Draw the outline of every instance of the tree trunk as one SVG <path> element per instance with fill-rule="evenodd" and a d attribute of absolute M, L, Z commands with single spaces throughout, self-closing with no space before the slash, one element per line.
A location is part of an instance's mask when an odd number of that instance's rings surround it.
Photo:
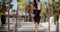
<path fill-rule="evenodd" d="M 56 32 L 59 32 L 59 22 L 58 21 L 56 26 Z M 59 5 L 60 5 L 60 0 L 59 0 Z M 59 10 L 60 10 L 60 9 Z M 60 12 L 60 11 L 59 12 Z M 58 16 L 59 17 L 59 16 Z M 58 18 L 59 19 L 59 18 Z"/>

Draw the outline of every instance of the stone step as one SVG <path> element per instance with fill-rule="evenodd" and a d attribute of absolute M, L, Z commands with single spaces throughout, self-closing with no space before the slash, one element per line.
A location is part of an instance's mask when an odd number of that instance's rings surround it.
<path fill-rule="evenodd" d="M 34 22 L 21 22 L 22 23 L 18 22 L 18 26 L 19 26 L 18 28 L 20 27 L 19 25 L 21 24 L 21 28 L 25 29 L 26 28 L 30 29 L 30 28 L 34 28 Z M 48 22 L 42 23 L 40 25 L 42 25 L 42 28 L 48 29 Z M 14 29 L 15 26 L 15 23 L 11 22 L 10 25 L 11 28 L 10 29 Z M 51 30 L 54 30 L 55 31 L 55 26 L 51 25 Z M 8 25 L 4 26 L 6 28 L 8 27 Z M 11 24 L 12 23 L 12 24 Z M 40 27 L 40 26 L 39 26 Z M 19 30 L 19 29 L 18 29 Z"/>
<path fill-rule="evenodd" d="M 34 31 L 34 28 L 18 28 L 18 31 Z M 39 28 L 38 32 L 39 31 L 47 31 L 47 29 L 45 28 Z"/>
<path fill-rule="evenodd" d="M 7 24 L 3 26 L 0 26 L 0 31 L 8 31 L 8 24 Z M 10 30 L 14 29 L 15 28 L 15 24 L 10 24 Z"/>
<path fill-rule="evenodd" d="M 21 27 L 34 27 L 35 23 L 34 25 L 34 22 L 21 22 Z M 48 22 L 44 23 L 40 23 L 39 27 L 42 26 L 49 28 L 48 27 Z"/>

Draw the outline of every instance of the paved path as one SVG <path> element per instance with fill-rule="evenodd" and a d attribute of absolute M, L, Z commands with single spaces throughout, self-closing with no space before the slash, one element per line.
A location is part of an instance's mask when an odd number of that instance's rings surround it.
<path fill-rule="evenodd" d="M 18 32 L 34 32 L 34 22 L 23 22 L 23 20 L 18 20 Z M 39 32 L 48 32 L 48 22 L 45 22 L 41 24 L 42 25 L 42 27 L 41 26 L 39 26 L 39 30 L 38 30 Z M 10 18 L 10 30 L 11 30 L 11 32 L 15 32 L 14 28 L 15 28 L 16 19 L 15 20 L 13 19 L 12 21 L 12 18 Z M 8 27 L 7 22 L 8 20 L 6 22 L 6 25 L 2 29 L 0 25 L 0 32 L 2 32 L 2 31 L 4 32 L 7 31 L 8 28 L 7 27 Z M 53 25 L 51 26 L 53 30 L 54 29 L 54 27 L 52 27 Z M 55 32 L 55 31 L 51 31 L 51 32 Z M 14 21 L 13 20 L 14 20 Z"/>

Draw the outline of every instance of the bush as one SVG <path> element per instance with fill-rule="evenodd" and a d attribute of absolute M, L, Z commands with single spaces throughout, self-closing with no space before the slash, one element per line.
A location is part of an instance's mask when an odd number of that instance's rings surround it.
<path fill-rule="evenodd" d="M 59 15 L 57 12 L 54 16 L 54 23 L 55 25 L 57 20 L 58 23 Z"/>

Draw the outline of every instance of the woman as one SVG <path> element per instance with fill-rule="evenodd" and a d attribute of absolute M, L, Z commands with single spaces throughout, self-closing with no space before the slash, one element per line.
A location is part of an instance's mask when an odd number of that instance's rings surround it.
<path fill-rule="evenodd" d="M 41 19 L 40 14 L 42 7 L 42 2 L 41 4 L 40 0 L 34 0 L 33 4 L 31 8 L 32 9 L 34 14 L 34 18 L 35 28 L 35 32 L 37 32 L 37 31 L 39 27 L 40 17 Z"/>

